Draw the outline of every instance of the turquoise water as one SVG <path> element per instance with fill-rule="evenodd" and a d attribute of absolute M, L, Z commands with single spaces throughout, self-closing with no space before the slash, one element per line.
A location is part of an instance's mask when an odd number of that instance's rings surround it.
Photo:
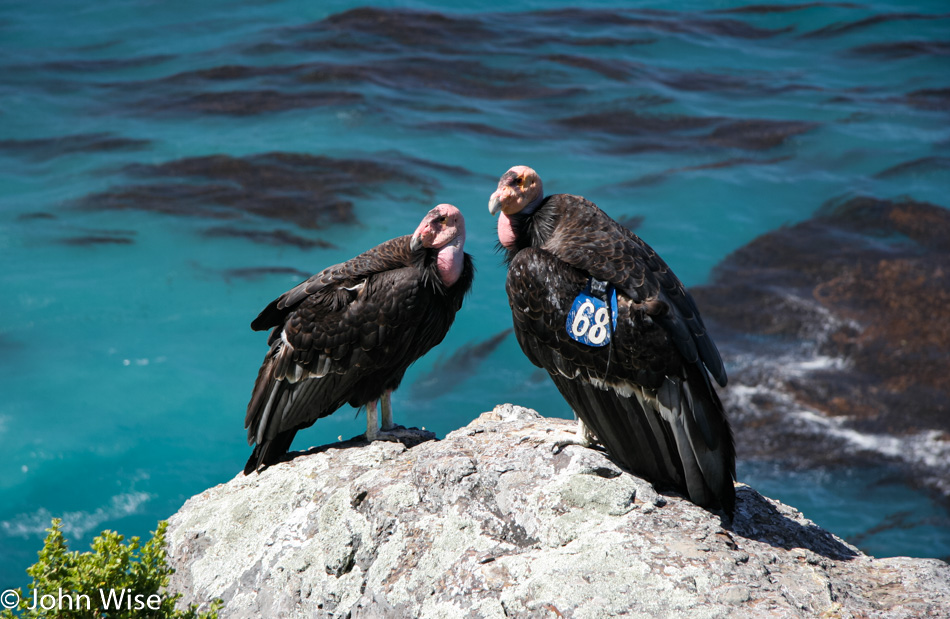
<path fill-rule="evenodd" d="M 411 368 L 394 400 L 397 422 L 446 434 L 500 402 L 515 402 L 557 417 L 571 414 L 553 387 L 530 366 L 510 336 L 485 358 L 457 368 L 449 361 L 454 350 L 501 332 L 511 326 L 487 200 L 499 175 L 516 162 L 529 164 L 543 175 L 546 191 L 584 194 L 617 218 L 644 217 L 637 230 L 689 285 L 701 284 L 720 259 L 762 233 L 807 218 L 825 201 L 844 195 L 907 196 L 948 206 L 950 23 L 945 2 L 793 5 L 774 11 L 743 10 L 740 2 L 572 3 L 566 0 L 510 4 L 486 0 L 450 10 L 436 2 L 380 3 L 375 11 L 347 13 L 357 2 L 0 2 L 0 349 L 0 588 L 22 585 L 51 517 L 61 517 L 78 548 L 103 528 L 144 535 L 192 495 L 236 475 L 248 455 L 242 417 L 267 339 L 247 325 L 268 302 L 302 277 L 396 235 L 409 233 L 433 204 L 451 201 L 468 217 L 468 248 L 479 268 L 473 291 L 444 344 Z M 739 477 L 879 555 L 950 556 L 947 513 L 920 491 L 874 482 L 882 477 L 868 472 L 791 472 L 743 461 Z M 363 432 L 364 418 L 348 407 L 297 436 L 296 449 Z M 325 172 L 314 159 L 269 165 L 266 153 L 295 153 L 357 162 Z M 874 533 L 875 527 L 908 511 L 926 515 L 921 524 Z M 895 165 L 924 158 L 935 161 L 911 174 L 879 174 Z M 326 202 L 351 204 L 350 221 L 318 209 Z M 229 172 L 237 163 L 250 167 L 253 181 Z M 769 121 L 751 134 L 734 123 Z"/>

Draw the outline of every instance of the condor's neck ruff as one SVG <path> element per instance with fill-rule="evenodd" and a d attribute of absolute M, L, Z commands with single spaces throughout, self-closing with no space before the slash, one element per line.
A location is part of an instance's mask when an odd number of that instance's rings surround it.
<path fill-rule="evenodd" d="M 460 230 L 458 235 L 454 239 L 444 246 L 438 249 L 436 259 L 437 269 L 440 279 L 446 287 L 451 287 L 457 282 L 461 275 L 464 265 L 464 250 L 465 234 L 464 230 Z"/>
<path fill-rule="evenodd" d="M 508 250 L 512 250 L 516 249 L 517 239 L 517 234 L 513 225 L 513 218 L 521 219 L 531 217 L 543 201 L 543 196 L 539 196 L 536 200 L 528 204 L 520 211 L 510 216 L 503 211 L 499 213 L 498 226 L 497 230 L 499 241 L 504 248 Z"/>

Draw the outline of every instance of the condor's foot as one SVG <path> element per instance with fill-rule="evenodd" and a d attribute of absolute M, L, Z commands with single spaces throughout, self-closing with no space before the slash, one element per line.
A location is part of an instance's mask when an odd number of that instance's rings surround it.
<path fill-rule="evenodd" d="M 377 441 L 382 441 L 397 442 L 402 444 L 407 448 L 411 448 L 424 442 L 437 439 L 435 433 L 424 429 L 414 428 L 408 428 L 398 425 L 386 430 L 378 429 L 374 432 L 371 431 L 356 438 L 357 440 L 361 438 L 370 443 Z"/>
<path fill-rule="evenodd" d="M 409 431 L 404 426 L 394 426 L 386 430 L 379 428 L 368 429 L 364 436 L 367 442 L 381 441 L 402 442 Z"/>
<path fill-rule="evenodd" d="M 561 452 L 565 447 L 573 445 L 595 449 L 599 448 L 596 437 L 579 418 L 577 421 L 577 429 L 573 432 L 562 431 L 557 433 L 558 435 L 555 440 L 552 447 L 552 453 L 556 454 Z"/>
<path fill-rule="evenodd" d="M 392 411 L 387 392 L 383 394 L 381 400 L 383 412 L 382 421 L 382 427 L 380 427 L 378 416 L 377 405 L 375 401 L 367 403 L 366 407 L 367 419 L 367 429 L 362 438 L 367 442 L 381 441 L 398 442 L 409 448 L 427 441 L 436 439 L 436 434 L 423 428 L 408 428 L 392 423 Z"/>

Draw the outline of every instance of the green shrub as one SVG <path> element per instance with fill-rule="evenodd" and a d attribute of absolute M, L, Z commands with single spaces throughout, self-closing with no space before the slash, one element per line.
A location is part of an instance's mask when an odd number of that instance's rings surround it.
<path fill-rule="evenodd" d="M 138 537 L 132 537 L 126 545 L 123 536 L 107 530 L 94 539 L 89 552 L 69 551 L 58 519 L 53 519 L 38 560 L 26 573 L 33 579 L 32 586 L 26 593 L 16 590 L 20 597 L 17 612 L 6 610 L 0 611 L 0 619 L 33 618 L 85 618 L 136 619 L 144 618 L 215 619 L 222 602 L 215 600 L 208 612 L 199 612 L 194 604 L 184 611 L 175 609 L 175 603 L 182 594 L 167 595 L 165 589 L 174 570 L 167 564 L 165 552 L 166 522 L 160 521 L 151 539 L 141 545 Z M 15 597 L 6 591 L 4 603 Z"/>

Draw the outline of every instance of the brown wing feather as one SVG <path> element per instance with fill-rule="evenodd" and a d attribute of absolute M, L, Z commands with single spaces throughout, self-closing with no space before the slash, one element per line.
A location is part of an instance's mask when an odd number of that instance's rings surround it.
<path fill-rule="evenodd" d="M 302 301 L 328 287 L 341 286 L 353 286 L 372 274 L 412 265 L 414 257 L 409 246 L 410 236 L 402 236 L 387 241 L 345 262 L 328 267 L 280 296 L 269 304 L 251 324 L 253 330 L 264 330 L 281 325 L 288 314 Z"/>
<path fill-rule="evenodd" d="M 590 201 L 578 196 L 561 194 L 549 197 L 544 206 L 556 220 L 554 231 L 542 246 L 565 262 L 599 279 L 608 281 L 625 292 L 631 300 L 642 304 L 669 332 L 678 349 L 689 363 L 702 362 L 721 386 L 725 386 L 727 379 L 720 355 L 704 324 L 692 297 L 662 258 L 635 234 L 616 222 Z"/>

